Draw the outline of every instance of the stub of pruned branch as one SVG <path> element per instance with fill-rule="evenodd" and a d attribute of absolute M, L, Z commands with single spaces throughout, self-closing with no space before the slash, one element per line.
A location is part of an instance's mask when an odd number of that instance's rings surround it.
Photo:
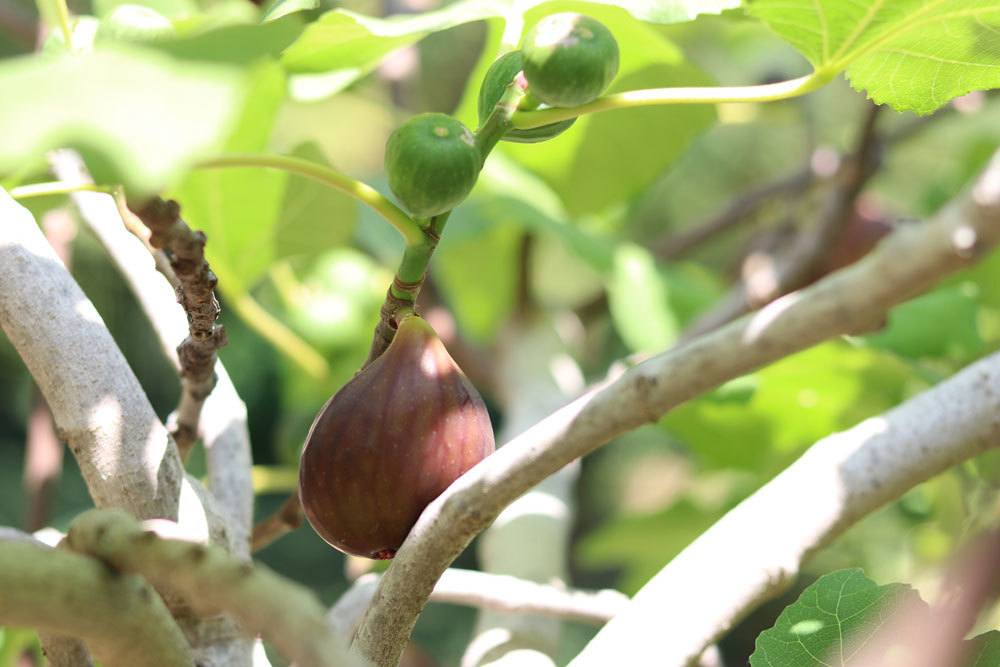
<path fill-rule="evenodd" d="M 94 307 L 59 260 L 28 212 L 0 189 L 0 324 L 41 390 L 51 410 L 60 438 L 66 441 L 77 462 L 96 506 L 121 508 L 140 518 L 168 518 L 180 522 L 191 534 L 232 547 L 230 526 L 215 500 L 198 481 L 186 475 L 170 434 L 156 415 L 144 391 Z M 231 633 L 228 619 L 180 619 L 200 661 L 207 665 L 230 664 L 242 653 L 249 655 L 249 644 Z"/>
<path fill-rule="evenodd" d="M 215 386 L 216 378 L 214 372 L 218 349 L 227 343 L 224 327 L 216 322 L 221 309 L 214 293 L 217 279 L 204 258 L 205 234 L 193 230 L 180 218 L 180 207 L 176 202 L 153 198 L 135 211 L 138 217 L 151 231 L 150 242 L 152 246 L 165 251 L 178 281 L 177 296 L 187 315 L 189 326 L 189 335 L 177 348 L 181 368 L 182 396 L 174 417 L 172 432 L 182 456 L 186 455 L 197 439 L 200 414 L 205 401 Z"/>
<path fill-rule="evenodd" d="M 153 249 L 134 234 L 145 232 L 142 238 L 148 239 L 149 232 L 136 217 L 107 194 L 81 191 L 70 195 L 82 220 L 98 239 L 122 275 L 153 328 L 164 354 L 179 372 L 180 365 L 176 349 L 188 334 L 187 316 L 176 302 L 176 279 L 163 252 Z M 230 517 L 230 548 L 235 555 L 248 555 L 250 527 L 253 517 L 252 465 L 246 408 L 221 362 L 217 361 L 215 368 L 216 385 L 203 407 L 199 422 L 206 461 L 208 485 L 221 510 Z M 69 149 L 50 153 L 49 160 L 55 174 L 66 182 L 90 182 L 90 177 L 79 155 Z"/>
<path fill-rule="evenodd" d="M 943 276 L 973 261 L 1000 240 L 1000 157 L 988 166 L 974 189 L 959 198 L 928 222 L 898 229 L 864 260 L 803 290 L 785 296 L 761 310 L 642 363 L 549 416 L 462 476 L 425 510 L 384 577 L 354 641 L 358 649 L 378 665 L 395 666 L 407 638 L 438 577 L 475 536 L 493 520 L 504 507 L 546 477 L 626 431 L 659 419 L 670 409 L 726 381 L 831 337 L 873 329 L 891 307 L 931 287 Z"/>

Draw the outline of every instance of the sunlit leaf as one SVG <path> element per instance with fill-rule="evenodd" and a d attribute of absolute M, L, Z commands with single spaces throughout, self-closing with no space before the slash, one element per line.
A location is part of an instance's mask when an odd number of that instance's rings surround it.
<path fill-rule="evenodd" d="M 119 49 L 39 57 L 16 58 L 0 63 L 0 89 L 4 90 L 5 103 L 0 106 L 0 172 L 13 169 L 55 147 L 73 147 L 81 150 L 96 180 L 105 183 L 124 183 L 138 192 L 155 192 L 173 181 L 195 158 L 221 149 L 245 99 L 246 76 L 230 68 L 200 64 L 178 63 L 155 53 Z"/>
<path fill-rule="evenodd" d="M 807 588 L 797 601 L 785 608 L 773 627 L 763 632 L 757 639 L 755 652 L 750 657 L 750 667 L 845 667 L 853 656 L 862 649 L 895 609 L 904 602 L 917 603 L 920 597 L 909 587 L 899 584 L 880 586 L 866 577 L 859 568 L 839 571 L 823 576 Z"/>
<path fill-rule="evenodd" d="M 538 16 L 565 10 L 565 2 L 537 2 L 515 3 L 510 0 L 462 0 L 434 11 L 383 18 L 374 18 L 343 9 L 332 10 L 310 25 L 304 33 L 284 54 L 283 62 L 289 71 L 297 73 L 329 73 L 333 78 L 326 85 L 326 94 L 331 94 L 370 71 L 391 51 L 416 42 L 430 34 L 471 22 L 490 19 L 521 20 L 523 13 L 531 10 L 537 20 Z M 639 19 L 659 23 L 673 23 L 691 20 L 704 13 L 715 13 L 740 6 L 740 0 L 664 0 L 657 2 L 646 0 L 608 0 L 587 6 L 586 12 L 595 16 L 612 7 L 623 9 Z M 487 41 L 487 50 L 496 51 L 497 40 Z M 478 90 L 478 78 L 473 78 L 469 87 Z M 493 54 L 484 57 L 482 65 L 488 66 Z M 477 92 L 471 91 L 466 99 L 470 100 Z M 476 72 L 485 71 L 485 67 L 479 67 Z"/>
<path fill-rule="evenodd" d="M 750 10 L 803 53 L 815 67 L 838 71 L 845 68 L 853 86 L 866 92 L 878 104 L 888 103 L 896 109 L 929 113 L 955 97 L 966 93 L 1000 86 L 1000 6 L 993 0 L 858 0 L 752 0 Z"/>

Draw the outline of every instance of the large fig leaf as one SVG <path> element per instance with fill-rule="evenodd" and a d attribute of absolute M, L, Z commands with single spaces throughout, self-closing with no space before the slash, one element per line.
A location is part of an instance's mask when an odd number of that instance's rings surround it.
<path fill-rule="evenodd" d="M 765 631 L 758 637 L 755 651 L 750 658 L 751 667 L 840 667 L 848 664 L 852 656 L 865 645 L 898 605 L 904 601 L 919 600 L 917 594 L 907 586 L 899 584 L 880 586 L 866 577 L 860 569 L 850 569 L 830 573 L 820 578 L 804 591 L 797 601 L 786 607 L 773 627 Z"/>
<path fill-rule="evenodd" d="M 511 0 L 461 0 L 438 10 L 419 14 L 374 18 L 343 9 L 332 10 L 308 27 L 298 40 L 288 48 L 283 57 L 283 64 L 293 73 L 324 73 L 334 78 L 327 90 L 332 92 L 345 86 L 370 71 L 391 51 L 416 42 L 431 34 L 469 22 L 490 19 L 521 22 L 525 12 L 532 10 L 546 14 L 562 11 L 558 3 L 544 2 L 515 3 Z M 716 13 L 740 6 L 740 0 L 596 0 L 601 4 L 611 5 L 623 9 L 639 19 L 657 23 L 673 23 L 692 20 L 703 13 Z M 478 78 L 469 87 L 478 89 Z M 486 60 L 492 60 L 492 52 Z"/>
<path fill-rule="evenodd" d="M 117 49 L 14 58 L 0 64 L 0 88 L 7 103 L 0 105 L 0 172 L 13 169 L 29 161 L 42 158 L 47 150 L 60 147 L 74 147 L 82 152 L 96 180 L 105 183 L 123 183 L 138 192 L 155 192 L 176 179 L 197 157 L 220 150 L 236 123 L 247 92 L 248 76 L 234 68 L 188 63 L 178 63 L 149 51 Z"/>
<path fill-rule="evenodd" d="M 972 91 L 1000 87 L 1000 6 L 993 0 L 752 0 L 749 10 L 798 49 L 816 68 L 836 72 L 845 70 L 854 88 L 865 91 L 877 103 L 924 114 L 932 112 L 955 97 Z"/>
<path fill-rule="evenodd" d="M 900 605 L 923 610 L 929 610 L 913 589 L 903 584 L 878 585 L 866 577 L 860 569 L 847 569 L 826 574 L 808 587 L 795 602 L 785 608 L 772 628 L 764 631 L 757 639 L 755 652 L 750 657 L 750 667 L 846 667 L 860 650 L 866 648 L 877 632 Z M 991 631 L 967 641 L 963 667 L 984 667 L 1000 664 L 1000 632 Z M 906 645 L 887 649 L 902 651 L 905 657 Z"/>

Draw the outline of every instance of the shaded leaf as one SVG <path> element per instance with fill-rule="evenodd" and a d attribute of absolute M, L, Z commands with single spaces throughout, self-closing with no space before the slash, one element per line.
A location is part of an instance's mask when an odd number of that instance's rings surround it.
<path fill-rule="evenodd" d="M 918 359 L 930 357 L 949 358 L 964 362 L 971 362 L 985 351 L 985 344 L 979 332 L 978 325 L 979 306 L 977 302 L 978 291 L 971 283 L 966 286 L 944 287 L 895 307 L 889 314 L 889 325 L 881 332 L 864 338 L 865 343 L 875 347 L 890 350 L 905 357 Z"/>
<path fill-rule="evenodd" d="M 667 285 L 661 278 L 654 259 L 647 249 L 632 244 L 621 244 L 615 252 L 614 267 L 608 285 L 609 308 L 616 330 L 632 352 L 651 352 L 664 350 L 676 340 L 679 328 L 676 318 L 669 308 Z"/>

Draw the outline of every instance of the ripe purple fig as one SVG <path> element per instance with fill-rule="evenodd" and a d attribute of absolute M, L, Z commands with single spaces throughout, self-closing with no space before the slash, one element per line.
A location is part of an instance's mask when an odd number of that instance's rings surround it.
<path fill-rule="evenodd" d="M 430 325 L 417 315 L 404 317 L 388 349 L 344 386 L 324 406 L 311 427 L 300 462 L 299 494 L 308 521 L 326 542 L 345 553 L 376 559 L 392 558 L 425 507 L 463 473 L 495 450 L 494 437 L 489 416 L 480 396 L 447 351 Z"/>

